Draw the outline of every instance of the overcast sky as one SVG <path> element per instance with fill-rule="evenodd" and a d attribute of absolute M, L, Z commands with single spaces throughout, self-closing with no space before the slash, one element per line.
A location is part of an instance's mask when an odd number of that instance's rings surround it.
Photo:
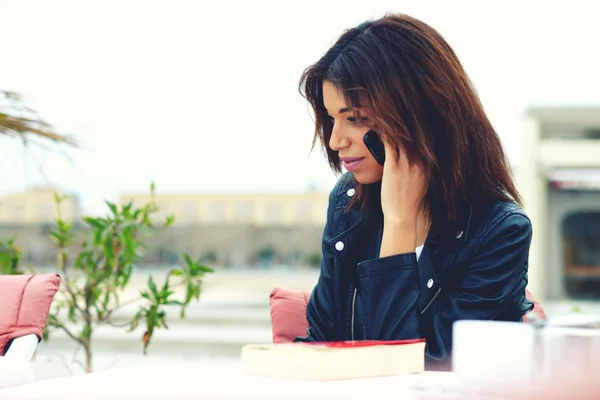
<path fill-rule="evenodd" d="M 61 130 L 76 135 L 86 149 L 68 152 L 72 161 L 46 151 L 23 148 L 19 142 L 0 139 L 0 196 L 34 185 L 55 185 L 82 195 L 85 212 L 101 211 L 102 199 L 115 199 L 120 192 L 145 191 L 153 179 L 161 192 L 203 192 L 302 191 L 313 181 L 321 190 L 329 190 L 335 181 L 319 149 L 309 156 L 313 126 L 306 104 L 296 91 L 301 71 L 321 56 L 343 30 L 367 18 L 380 16 L 386 12 L 403 12 L 421 19 L 438 29 L 453 46 L 474 83 L 493 122 L 516 165 L 522 116 L 527 107 L 546 105 L 600 105 L 600 10 L 594 1 L 388 1 L 380 0 L 358 1 L 309 0 L 271 1 L 58 1 L 0 0 L 0 88 L 21 92 L 29 104 Z"/>

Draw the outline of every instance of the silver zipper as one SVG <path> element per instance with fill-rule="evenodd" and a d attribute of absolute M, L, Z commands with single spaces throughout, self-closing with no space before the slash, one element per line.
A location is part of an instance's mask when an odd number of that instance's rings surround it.
<path fill-rule="evenodd" d="M 357 288 L 355 288 L 354 291 L 352 303 L 352 307 L 351 326 L 351 340 L 353 341 L 355 340 L 355 336 L 354 332 L 355 328 L 355 305 L 357 293 Z"/>
<path fill-rule="evenodd" d="M 424 308 L 422 310 L 419 315 L 423 315 L 435 300 L 437 298 L 441 291 L 441 288 L 438 288 L 438 289 L 434 295 Z"/>

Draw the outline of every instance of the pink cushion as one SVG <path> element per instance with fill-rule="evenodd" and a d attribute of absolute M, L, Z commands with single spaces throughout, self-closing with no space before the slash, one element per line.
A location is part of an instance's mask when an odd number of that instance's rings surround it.
<path fill-rule="evenodd" d="M 273 343 L 287 343 L 292 342 L 297 336 L 305 336 L 308 328 L 308 323 L 306 319 L 306 307 L 312 291 L 307 291 L 287 289 L 277 287 L 270 293 L 270 307 L 273 337 Z M 526 289 L 526 297 L 535 304 L 533 312 L 543 319 L 547 319 L 542 307 L 532 296 L 530 292 Z"/>
<path fill-rule="evenodd" d="M 287 343 L 292 342 L 297 336 L 305 336 L 308 328 L 308 323 L 306 319 L 306 307 L 312 291 L 307 291 L 278 288 L 274 288 L 270 295 L 270 308 L 273 336 L 273 343 Z"/>
<path fill-rule="evenodd" d="M 4 354 L 6 345 L 13 339 L 30 334 L 36 334 L 40 340 L 45 328 L 52 301 L 60 285 L 60 277 L 56 274 L 37 274 L 35 275 L 0 275 L 0 355 Z"/>

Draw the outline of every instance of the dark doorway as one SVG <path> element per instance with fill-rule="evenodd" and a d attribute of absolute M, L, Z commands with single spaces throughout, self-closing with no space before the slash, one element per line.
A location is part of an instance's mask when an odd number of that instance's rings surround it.
<path fill-rule="evenodd" d="M 567 215 L 562 222 L 562 241 L 564 257 L 563 261 L 567 294 L 574 298 L 600 299 L 600 212 L 595 211 L 575 212 Z"/>

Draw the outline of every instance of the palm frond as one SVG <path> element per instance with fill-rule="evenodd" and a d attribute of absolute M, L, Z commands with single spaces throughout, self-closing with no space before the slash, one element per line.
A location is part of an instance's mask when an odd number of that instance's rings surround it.
<path fill-rule="evenodd" d="M 24 144 L 28 144 L 31 139 L 41 139 L 57 143 L 61 143 L 77 147 L 77 141 L 71 136 L 59 133 L 48 123 L 41 119 L 35 111 L 25 105 L 20 97 L 17 93 L 6 91 L 0 89 L 0 135 L 18 138 L 22 140 Z"/>

